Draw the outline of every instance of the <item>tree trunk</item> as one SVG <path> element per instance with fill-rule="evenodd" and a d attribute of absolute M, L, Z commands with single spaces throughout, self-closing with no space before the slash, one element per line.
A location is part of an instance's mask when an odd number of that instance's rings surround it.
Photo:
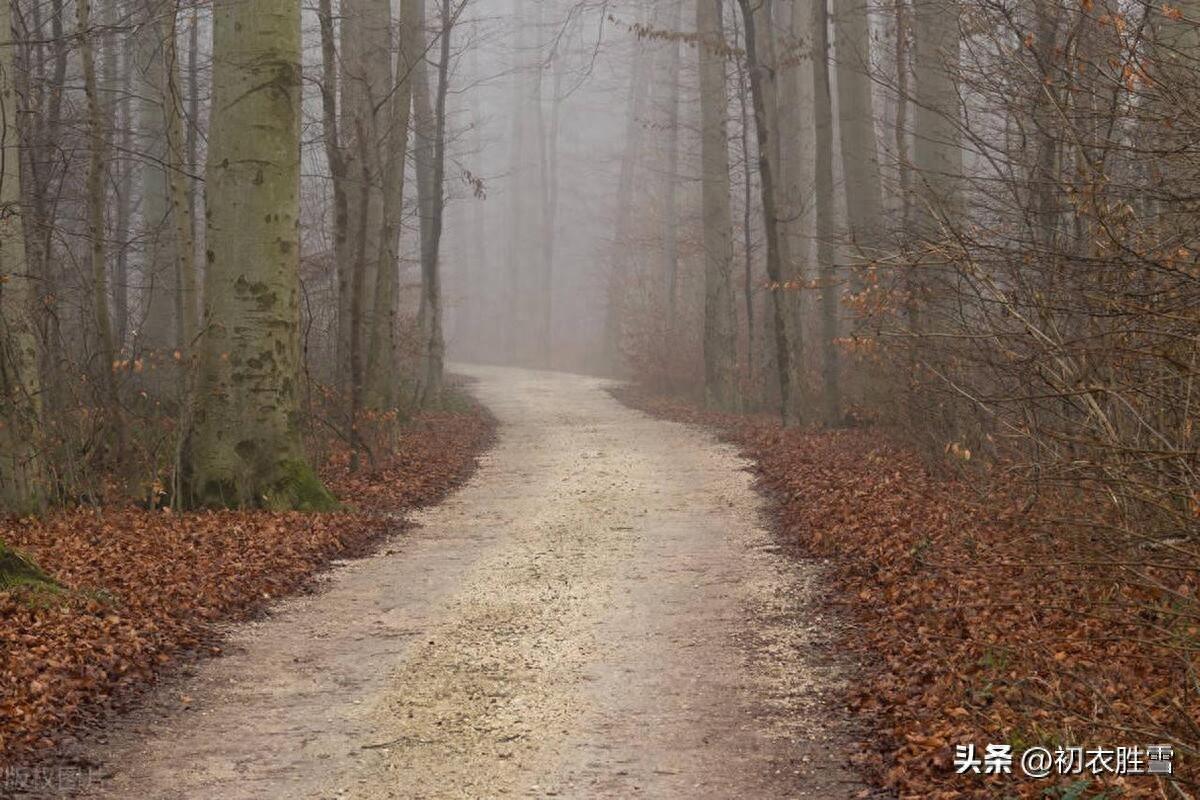
<path fill-rule="evenodd" d="M 753 386 L 756 373 L 755 362 L 759 354 L 754 296 L 753 199 L 753 174 L 751 168 L 751 148 L 749 136 L 752 121 L 747 99 L 750 90 L 744 60 L 737 58 L 737 94 L 739 109 L 739 144 L 743 167 L 742 196 L 742 216 L 743 280 L 742 287 L 746 312 L 746 358 L 747 380 Z M 740 28 L 734 15 L 735 42 L 739 37 Z"/>
<path fill-rule="evenodd" d="M 939 2 L 919 2 L 915 4 L 914 19 L 915 50 L 914 55 L 914 71 L 916 100 L 914 158 L 920 189 L 922 212 L 919 233 L 927 238 L 936 236 L 942 220 L 950 224 L 960 224 L 962 210 L 960 181 L 962 170 L 961 137 L 956 83 L 959 65 L 958 0 L 939 0 Z"/>
<path fill-rule="evenodd" d="M 376 274 L 365 402 L 368 407 L 377 410 L 394 408 L 399 401 L 396 369 L 395 309 L 399 281 L 398 264 L 405 183 L 405 172 L 412 104 L 412 80 L 424 52 L 419 0 L 402 0 L 400 11 L 400 53 L 396 63 L 394 84 L 388 104 L 386 131 L 382 138 L 384 150 L 383 221 Z"/>
<path fill-rule="evenodd" d="M 777 133 L 770 128 L 768 107 L 776 90 L 771 68 L 760 59 L 756 13 L 749 0 L 738 0 L 741 9 L 745 35 L 746 55 L 755 120 L 761 195 L 766 243 L 766 268 L 771 287 L 774 338 L 776 349 L 776 364 L 780 388 L 781 418 L 784 425 L 789 426 L 799 422 L 799 409 L 792 406 L 800 387 L 792 385 L 791 359 L 794 345 L 796 357 L 803 353 L 799 342 L 789 342 L 785 317 L 787 311 L 782 289 L 782 240 L 777 207 L 776 167 L 774 154 L 778 153 Z M 762 20 L 771 19 L 769 0 L 763 0 Z M 762 39 L 771 35 L 765 31 Z"/>
<path fill-rule="evenodd" d="M 859 263 L 854 275 L 855 286 L 862 286 L 862 267 L 877 257 L 881 242 L 883 222 L 882 190 L 875 127 L 874 105 L 872 95 L 869 19 L 865 0 L 835 0 L 835 12 L 837 80 L 840 143 L 844 178 L 849 239 Z"/>
<path fill-rule="evenodd" d="M 679 41 L 668 38 L 667 79 L 666 149 L 662 237 L 663 241 L 663 273 L 667 312 L 667 332 L 669 337 L 673 337 L 676 321 L 676 307 L 679 237 L 678 228 L 679 140 L 680 72 L 681 53 Z M 683 0 L 674 0 L 675 7 L 670 33 L 680 32 L 683 20 Z"/>
<path fill-rule="evenodd" d="M 783 286 L 779 300 L 784 304 L 788 340 L 792 347 L 789 362 L 792 387 L 804 386 L 806 365 L 800 346 L 803 339 L 807 255 L 811 247 L 813 216 L 813 155 L 814 137 L 811 117 L 813 84 L 809 72 L 812 68 L 810 54 L 799 50 L 811 29 L 812 4 L 793 1 L 776 5 L 776 35 L 772 37 L 773 54 L 770 62 L 775 65 L 777 91 L 775 128 L 780 134 L 778 138 L 779 211 L 781 234 L 781 278 Z M 798 416 L 805 412 L 799 406 L 804 400 L 799 391 L 793 391 L 792 401 Z"/>
<path fill-rule="evenodd" d="M 554 77 L 552 91 L 549 130 L 545 132 L 544 105 L 540 96 L 541 82 L 539 78 L 539 92 L 538 115 L 539 120 L 541 201 L 542 210 L 541 249 L 542 277 L 540 283 L 540 326 L 539 337 L 541 346 L 540 361 L 543 367 L 550 367 L 553 350 L 554 326 L 554 266 L 559 187 L 559 147 L 562 79 L 563 75 L 561 58 L 556 52 L 552 58 Z"/>
<path fill-rule="evenodd" d="M 178 0 L 172 0 L 162 24 L 158 27 L 163 43 L 163 84 L 166 88 L 163 106 L 166 141 L 166 166 L 175 240 L 176 336 L 185 366 L 199 330 L 192 197 L 187 174 L 188 156 L 182 106 L 184 99 L 179 89 L 176 39 L 177 31 Z M 186 380 L 186 369 L 182 373 L 181 384 Z M 181 385 L 181 394 L 187 391 Z"/>
<path fill-rule="evenodd" d="M 138 150 L 142 155 L 141 174 L 141 193 L 143 254 L 140 279 L 143 320 L 138 341 L 140 348 L 160 355 L 179 346 L 177 310 L 178 285 L 176 281 L 180 242 L 177 237 L 178 227 L 172 216 L 172 199 L 168 160 L 166 123 L 169 104 L 162 19 L 164 6 L 156 0 L 138 0 L 137 18 L 142 27 L 135 41 L 138 80 L 135 91 L 139 99 Z"/>
<path fill-rule="evenodd" d="M 63 0 L 50 0 L 50 36 L 44 33 L 40 4 L 34 4 L 31 15 L 33 27 L 29 32 L 36 82 L 32 82 L 28 71 L 23 70 L 12 76 L 30 112 L 17 117 L 27 130 L 22 160 L 23 228 L 28 269 L 35 277 L 36 307 L 43 311 L 33 319 L 42 343 L 38 368 L 43 408 L 52 409 L 65 405 L 67 393 L 64 389 L 65 347 L 60 325 L 60 267 L 52 256 L 55 228 L 52 222 L 56 182 L 61 182 L 63 170 L 56 155 L 61 145 L 63 92 L 52 88 L 65 85 L 69 51 Z M 51 47 L 51 69 L 48 75 L 43 70 L 42 44 Z"/>
<path fill-rule="evenodd" d="M 339 81 L 337 44 L 331 0 L 319 0 L 317 10 L 322 54 L 322 74 L 320 86 L 322 106 L 322 129 L 324 150 L 330 174 L 332 201 L 332 265 L 336 279 L 338 305 L 336 315 L 335 380 L 343 392 L 347 387 L 350 344 L 351 340 L 351 260 L 349 254 L 349 210 L 347 193 L 346 156 L 343 151 L 338 112 L 338 97 Z"/>
<path fill-rule="evenodd" d="M 341 141 L 347 205 L 347 231 L 357 232 L 340 255 L 343 272 L 339 285 L 343 295 L 339 306 L 344 355 L 350 356 L 351 375 L 343 373 L 342 378 L 350 381 L 350 388 L 361 396 L 365 377 L 361 370 L 354 375 L 353 364 L 362 365 L 362 357 L 366 352 L 374 305 L 372 301 L 384 222 L 383 174 L 384 170 L 380 113 L 386 106 L 387 94 L 392 87 L 390 0 L 343 0 L 341 38 Z M 357 298 L 345 293 L 358 292 Z"/>
<path fill-rule="evenodd" d="M 642 120 L 648 91 L 651 62 L 647 49 L 636 39 L 632 44 L 633 56 L 627 100 L 623 151 L 616 202 L 617 207 L 610 269 L 606 294 L 605 326 L 603 340 L 603 356 L 606 368 L 612 373 L 622 372 L 621 346 L 622 342 L 621 317 L 629 271 L 629 259 L 626 251 L 643 137 Z"/>
<path fill-rule="evenodd" d="M 189 182 L 192 211 L 191 219 L 192 227 L 192 240 L 196 252 L 200 252 L 202 230 L 201 221 L 203 209 L 203 187 L 199 175 L 200 171 L 199 146 L 201 128 L 200 109 L 199 40 L 200 18 L 198 5 L 193 7 L 190 15 L 187 70 L 188 82 L 188 122 L 186 139 L 187 163 L 193 177 Z M 193 253 L 193 264 L 197 253 Z"/>
<path fill-rule="evenodd" d="M 130 73 L 128 56 L 121 57 L 116 34 L 119 17 L 118 0 L 110 0 L 104 4 L 104 51 L 101 75 L 102 90 L 107 98 L 105 125 L 111 136 L 121 135 L 117 145 L 117 156 L 111 168 L 113 174 L 115 211 L 113 216 L 111 240 L 114 248 L 112 290 L 114 340 L 116 351 L 120 352 L 125 346 L 129 328 L 128 279 L 128 255 L 130 222 L 132 207 L 131 191 L 132 182 L 127 160 L 132 144 L 131 120 L 126 118 Z"/>
<path fill-rule="evenodd" d="M 813 24 L 813 66 L 815 133 L 815 174 L 817 261 L 820 277 L 820 290 L 822 357 L 822 414 L 825 425 L 834 426 L 841 422 L 840 364 L 837 347 L 840 282 L 834 258 L 835 196 L 833 181 L 833 120 L 829 68 L 828 14 L 826 0 L 817 0 Z"/>
<path fill-rule="evenodd" d="M 1030 88 L 1036 155 L 1030 170 L 1030 196 L 1034 222 L 1034 244 L 1045 254 L 1053 252 L 1055 245 L 1055 232 L 1058 226 L 1056 187 L 1060 179 L 1057 171 L 1059 143 L 1055 132 L 1059 111 L 1053 97 L 1053 66 L 1057 37 L 1059 5 L 1048 0 L 1037 0 L 1035 7 L 1036 27 L 1034 75 L 1037 79 Z"/>
<path fill-rule="evenodd" d="M 419 402 L 422 407 L 431 407 L 441 402 L 443 389 L 444 357 L 444 340 L 439 256 L 444 212 L 444 185 L 446 109 L 451 51 L 450 42 L 454 22 L 450 0 L 442 0 L 438 80 L 432 119 L 432 141 L 418 145 L 431 156 L 431 163 L 427 166 L 428 184 L 422 205 L 421 276 L 422 297 L 421 306 L 422 365 L 419 380 Z M 429 130 L 428 125 L 422 125 L 421 118 L 429 112 L 429 84 L 423 68 L 416 80 L 415 95 L 420 101 L 415 104 L 418 132 Z"/>
<path fill-rule="evenodd" d="M 912 219 L 911 182 L 911 171 L 908 124 L 909 106 L 909 55 L 910 27 L 908 9 L 908 0 L 894 0 L 896 41 L 895 45 L 896 113 L 893 133 L 898 173 L 899 208 L 900 212 L 899 227 L 903 244 L 907 244 Z"/>
<path fill-rule="evenodd" d="M 186 484 L 192 505 L 326 510 L 336 505 L 306 461 L 301 441 L 298 400 L 299 364 L 299 238 L 301 37 L 299 0 L 215 0 L 213 18 L 213 93 L 207 168 L 207 268 L 205 278 L 205 331 L 201 343 L 195 419 L 185 459 Z"/>
<path fill-rule="evenodd" d="M 727 133 L 727 91 L 725 67 L 728 48 L 723 31 L 722 0 L 697 0 L 696 21 L 700 87 L 703 243 L 705 264 L 704 351 L 706 404 L 711 408 L 730 410 L 737 406 L 736 379 L 736 339 L 733 308 L 733 245 L 730 194 L 731 189 Z"/>
<path fill-rule="evenodd" d="M 19 212 L 22 194 L 17 127 L 13 124 L 0 125 L 0 147 L 4 156 L 0 164 L 0 303 L 0 445 L 0 506 L 6 513 L 25 514 L 39 510 L 45 497 L 39 440 L 41 407 L 37 349 L 33 312 L 35 280 L 26 261 L 24 233 Z M 15 93 L 13 46 L 6 42 L 0 49 L 0 111 L 4 120 L 16 120 L 17 98 Z M 0 35 L 12 42 L 14 38 L 10 3 L 0 1 Z"/>
<path fill-rule="evenodd" d="M 94 320 L 96 331 L 96 372 L 102 391 L 101 402 L 105 407 L 114 440 L 114 453 L 118 461 L 125 451 L 125 432 L 115 373 L 116 349 L 110 319 L 106 237 L 106 166 L 108 159 L 109 143 L 105 125 L 106 114 L 104 102 L 100 98 L 92 33 L 91 0 L 77 0 L 76 11 L 85 92 L 88 107 L 89 161 L 86 183 L 87 211 Z"/>

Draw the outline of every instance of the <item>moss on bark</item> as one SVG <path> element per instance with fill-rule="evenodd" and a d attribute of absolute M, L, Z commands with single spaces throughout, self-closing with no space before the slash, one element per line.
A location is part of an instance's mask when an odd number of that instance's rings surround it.
<path fill-rule="evenodd" d="M 44 572 L 29 558 L 8 547 L 0 541 L 0 591 L 24 587 L 42 590 L 61 591 L 62 587 Z"/>
<path fill-rule="evenodd" d="M 196 376 L 194 420 L 186 452 L 187 500 L 195 506 L 314 510 L 335 509 L 337 505 L 304 460 L 298 392 L 301 358 L 299 327 L 301 66 L 300 0 L 215 0 L 213 15 L 213 94 L 207 166 L 207 266 L 205 272 L 205 315 Z"/>
<path fill-rule="evenodd" d="M 281 470 L 283 476 L 274 489 L 265 499 L 265 507 L 276 510 L 333 511 L 340 509 L 340 505 L 330 492 L 326 489 L 312 468 L 303 460 L 290 460 L 283 463 Z"/>

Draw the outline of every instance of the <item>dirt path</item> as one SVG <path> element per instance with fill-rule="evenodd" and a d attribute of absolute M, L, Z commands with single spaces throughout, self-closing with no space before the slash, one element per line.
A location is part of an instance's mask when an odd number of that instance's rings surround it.
<path fill-rule="evenodd" d="M 225 657 L 202 664 L 193 677 L 160 693 L 158 703 L 122 721 L 94 755 L 109 773 L 93 796 L 108 798 L 247 798 L 688 797 L 852 797 L 860 788 L 843 769 L 820 699 L 836 679 L 835 668 L 818 666 L 818 643 L 829 635 L 809 602 L 814 569 L 783 559 L 756 521 L 760 502 L 737 454 L 699 430 L 646 417 L 615 402 L 596 378 L 496 368 L 472 368 L 477 394 L 501 420 L 500 440 L 472 481 L 442 504 L 416 516 L 421 525 L 376 556 L 334 571 L 324 592 L 280 605 L 268 620 L 236 629 Z"/>

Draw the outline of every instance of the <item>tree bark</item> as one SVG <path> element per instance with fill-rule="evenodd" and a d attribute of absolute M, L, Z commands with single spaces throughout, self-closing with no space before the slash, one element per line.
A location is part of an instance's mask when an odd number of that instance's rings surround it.
<path fill-rule="evenodd" d="M 389 0 L 344 0 L 342 6 L 341 39 L 341 140 L 347 207 L 347 231 L 357 232 L 339 256 L 342 275 L 338 283 L 342 296 L 339 305 L 340 343 L 351 367 L 356 363 L 352 353 L 366 354 L 371 328 L 374 305 L 371 298 L 376 282 L 376 271 L 384 226 L 383 193 L 384 156 L 381 144 L 382 114 L 392 82 L 391 58 L 391 17 Z M 349 374 L 342 372 L 343 385 L 362 395 L 365 377 L 361 370 L 356 376 L 352 367 Z"/>
<path fill-rule="evenodd" d="M 617 207 L 610 269 L 606 294 L 606 301 L 603 355 L 606 368 L 615 375 L 623 370 L 621 351 L 622 339 L 621 317 L 629 271 L 629 259 L 625 250 L 627 246 L 643 135 L 642 123 L 648 91 L 651 62 L 647 49 L 636 38 L 632 43 L 633 55 L 627 99 L 623 152 L 616 201 Z"/>
<path fill-rule="evenodd" d="M 753 178 L 750 140 L 749 136 L 752 120 L 748 105 L 749 85 L 744 59 L 737 58 L 737 93 L 739 112 L 739 145 L 742 158 L 742 235 L 743 261 L 742 288 L 746 313 L 746 361 L 747 379 L 753 386 L 756 373 L 756 359 L 759 354 L 754 292 L 753 204 Z M 734 15 L 735 42 L 740 39 L 740 28 Z"/>
<path fill-rule="evenodd" d="M 667 307 L 667 336 L 673 336 L 676 322 L 677 276 L 679 261 L 678 205 L 679 165 L 680 156 L 679 149 L 680 67 L 681 58 L 680 43 L 672 38 L 667 41 L 668 52 L 667 67 L 666 159 L 663 186 L 664 195 L 662 236 L 663 242 L 663 267 L 664 289 Z M 670 33 L 677 33 L 681 29 L 683 17 L 683 0 L 674 0 L 675 7 Z"/>
<path fill-rule="evenodd" d="M 382 411 L 395 407 L 399 400 L 396 370 L 395 308 L 399 281 L 398 264 L 405 183 L 405 172 L 412 104 L 412 82 L 418 63 L 424 56 L 420 3 L 416 0 L 402 0 L 400 10 L 400 54 L 396 61 L 395 79 L 387 105 L 386 129 L 380 139 L 384 150 L 383 217 L 375 285 L 365 402 L 369 408 Z"/>
<path fill-rule="evenodd" d="M 343 148 L 338 109 L 339 80 L 338 59 L 338 48 L 331 0 L 319 0 L 317 9 L 322 55 L 322 68 L 320 88 L 322 105 L 322 131 L 324 150 L 330 175 L 332 202 L 332 266 L 336 279 L 338 305 L 336 314 L 335 379 L 341 390 L 347 389 L 351 324 L 351 259 L 349 253 L 349 209 L 347 193 L 346 158 Z"/>
<path fill-rule="evenodd" d="M 822 417 L 827 426 L 838 425 L 841 420 L 840 364 L 836 341 L 839 333 L 839 308 L 840 280 L 834 259 L 835 197 L 833 178 L 833 118 L 829 68 L 828 13 L 826 0 L 817 0 L 813 24 L 813 72 L 815 124 L 815 166 L 817 262 L 820 275 L 820 292 L 822 355 Z"/>
<path fill-rule="evenodd" d="M 697 0 L 696 13 L 697 46 L 699 66 L 701 117 L 702 202 L 705 294 L 704 325 L 705 398 L 707 407 L 729 411 L 737 406 L 736 379 L 736 340 L 733 303 L 733 242 L 730 194 L 731 188 L 727 133 L 727 90 L 725 64 L 729 49 L 724 36 L 722 20 L 722 0 Z"/>
<path fill-rule="evenodd" d="M 437 86 L 432 113 L 432 141 L 420 145 L 431 155 L 431 163 L 427 166 L 428 184 L 423 202 L 421 251 L 422 289 L 421 315 L 422 365 L 419 380 L 419 402 L 422 407 L 430 407 L 442 402 L 445 349 L 443 326 L 440 265 L 440 246 L 445 205 L 444 186 L 446 122 L 446 101 L 449 81 L 450 43 L 454 21 L 450 0 L 441 0 L 441 20 Z M 428 125 L 421 125 L 421 117 L 428 113 L 429 83 L 422 69 L 415 90 L 417 98 L 422 98 L 414 107 L 418 115 L 417 130 L 428 130 Z"/>
<path fill-rule="evenodd" d="M 780 410 L 782 423 L 787 426 L 800 423 L 799 408 L 793 407 L 794 397 L 799 395 L 799 386 L 792 386 L 791 358 L 802 353 L 801 342 L 789 342 L 786 318 L 787 311 L 782 289 L 782 239 L 778 216 L 775 155 L 778 151 L 777 132 L 771 130 L 768 105 L 772 103 L 776 88 L 770 67 L 760 59 L 756 12 L 750 0 L 738 0 L 742 15 L 745 34 L 746 54 L 755 120 L 761 195 L 766 243 L 766 267 L 768 278 L 772 285 L 771 292 L 773 317 L 772 324 L 776 349 L 776 364 L 780 390 Z M 762 20 L 770 20 L 770 0 L 763 0 Z M 770 32 L 765 30 L 763 37 L 769 36 Z"/>
<path fill-rule="evenodd" d="M 131 148 L 132 135 L 130 121 L 123 118 L 128 102 L 129 58 L 120 56 L 116 31 L 119 20 L 119 0 L 108 0 L 103 7 L 103 52 L 101 72 L 101 90 L 106 97 L 105 128 L 117 143 L 117 153 L 110 170 L 115 188 L 113 201 L 115 208 L 112 221 L 113 273 L 111 284 L 114 344 L 117 352 L 121 352 L 125 345 L 129 328 L 128 265 L 129 234 L 132 202 L 130 191 L 132 182 L 127 163 L 127 155 Z"/>
<path fill-rule="evenodd" d="M 39 444 L 41 410 L 37 347 L 33 311 L 35 280 L 27 264 L 21 214 L 21 171 L 17 124 L 17 99 L 14 80 L 14 35 L 10 3 L 0 1 L 0 35 L 8 39 L 0 48 L 0 150 L 3 156 L 0 166 L 0 423 L 0 506 L 6 513 L 27 514 L 39 510 L 45 498 L 43 464 Z"/>
<path fill-rule="evenodd" d="M 185 458 L 186 484 L 191 505 L 316 510 L 337 505 L 307 463 L 301 442 L 298 398 L 299 366 L 299 238 L 301 37 L 299 0 L 215 0 L 213 19 L 213 94 L 207 169 L 207 268 L 205 278 L 205 329 L 201 342 L 195 418 Z"/>
<path fill-rule="evenodd" d="M 784 305 L 788 340 L 793 349 L 788 361 L 791 372 L 791 386 L 804 386 L 806 365 L 799 346 L 804 337 L 805 288 L 808 277 L 806 268 L 812 244 L 813 210 L 813 158 L 814 136 L 811 113 L 813 106 L 810 54 L 799 49 L 811 33 L 812 4 L 792 0 L 776 5 L 771 61 L 775 66 L 777 92 L 775 129 L 779 132 L 778 141 L 779 209 L 781 236 L 781 301 Z M 804 414 L 802 393 L 793 391 L 792 399 L 797 415 Z"/>
<path fill-rule="evenodd" d="M 840 143 L 844 177 L 849 239 L 858 261 L 854 283 L 861 287 L 862 269 L 878 256 L 883 226 L 882 190 L 875 127 L 875 117 L 872 93 L 870 50 L 870 31 L 866 0 L 835 0 L 835 12 L 837 81 Z"/>
<path fill-rule="evenodd" d="M 166 88 L 163 99 L 164 127 L 166 135 L 166 166 L 175 242 L 176 336 L 183 363 L 187 365 L 199 328 L 192 198 L 187 172 L 188 164 L 187 138 L 185 134 L 182 106 L 184 99 L 180 90 L 176 40 L 177 32 L 178 0 L 172 0 L 165 19 L 159 25 L 164 50 L 163 63 L 163 84 Z M 186 368 L 182 373 L 181 384 L 186 381 Z M 187 390 L 181 385 L 181 395 Z"/>
<path fill-rule="evenodd" d="M 176 279 L 180 245 L 177 226 L 172 214 L 172 197 L 168 161 L 166 122 L 169 104 L 164 42 L 163 5 L 155 0 L 138 0 L 136 9 L 139 32 L 134 43 L 137 66 L 136 94 L 139 99 L 138 149 L 141 156 L 142 262 L 140 278 L 142 322 L 137 343 L 141 349 L 160 354 L 180 346 L 178 335 L 177 300 L 179 289 Z"/>
<path fill-rule="evenodd" d="M 956 84 L 959 63 L 959 0 L 939 0 L 939 2 L 917 2 L 914 13 L 914 79 L 916 96 L 914 162 L 920 187 L 922 211 L 917 229 L 924 238 L 936 237 L 942 221 L 957 225 L 961 220 L 962 207 L 961 192 L 962 157 L 958 99 Z"/>
<path fill-rule="evenodd" d="M 87 211 L 94 321 L 96 332 L 96 372 L 102 391 L 101 402 L 105 408 L 114 442 L 114 453 L 118 461 L 125 451 L 125 431 L 115 372 L 116 350 L 111 323 L 107 261 L 105 204 L 106 198 L 105 183 L 109 144 L 105 123 L 106 115 L 104 103 L 99 94 L 92 30 L 91 0 L 77 0 L 76 13 L 85 92 L 88 110 L 89 162 L 86 183 Z"/>
<path fill-rule="evenodd" d="M 560 54 L 552 55 L 553 80 L 549 126 L 546 131 L 545 111 L 541 96 L 541 82 L 539 78 L 539 98 L 538 107 L 542 225 L 541 246 L 542 277 L 540 283 L 540 362 L 543 367 L 550 368 L 553 351 L 554 327 L 554 285 L 556 233 L 559 187 L 559 153 L 560 121 L 562 100 L 561 93 L 563 72 Z"/>

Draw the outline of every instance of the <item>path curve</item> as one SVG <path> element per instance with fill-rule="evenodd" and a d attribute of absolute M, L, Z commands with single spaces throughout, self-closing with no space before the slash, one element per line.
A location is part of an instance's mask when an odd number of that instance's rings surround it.
<path fill-rule="evenodd" d="M 96 798 L 176 799 L 577 797 L 582 798 L 851 797 L 861 789 L 839 765 L 844 758 L 823 700 L 839 677 L 818 655 L 829 634 L 812 601 L 817 567 L 783 558 L 758 521 L 761 502 L 737 453 L 696 428 L 651 418 L 615 402 L 599 379 L 556 373 L 475 367 L 459 369 L 478 380 L 473 390 L 500 420 L 499 440 L 471 481 L 441 504 L 414 515 L 419 525 L 373 556 L 336 569 L 320 593 L 281 603 L 265 620 L 235 628 L 225 657 L 200 664 L 193 676 L 160 692 L 157 702 L 117 723 L 92 756 L 106 767 Z"/>

